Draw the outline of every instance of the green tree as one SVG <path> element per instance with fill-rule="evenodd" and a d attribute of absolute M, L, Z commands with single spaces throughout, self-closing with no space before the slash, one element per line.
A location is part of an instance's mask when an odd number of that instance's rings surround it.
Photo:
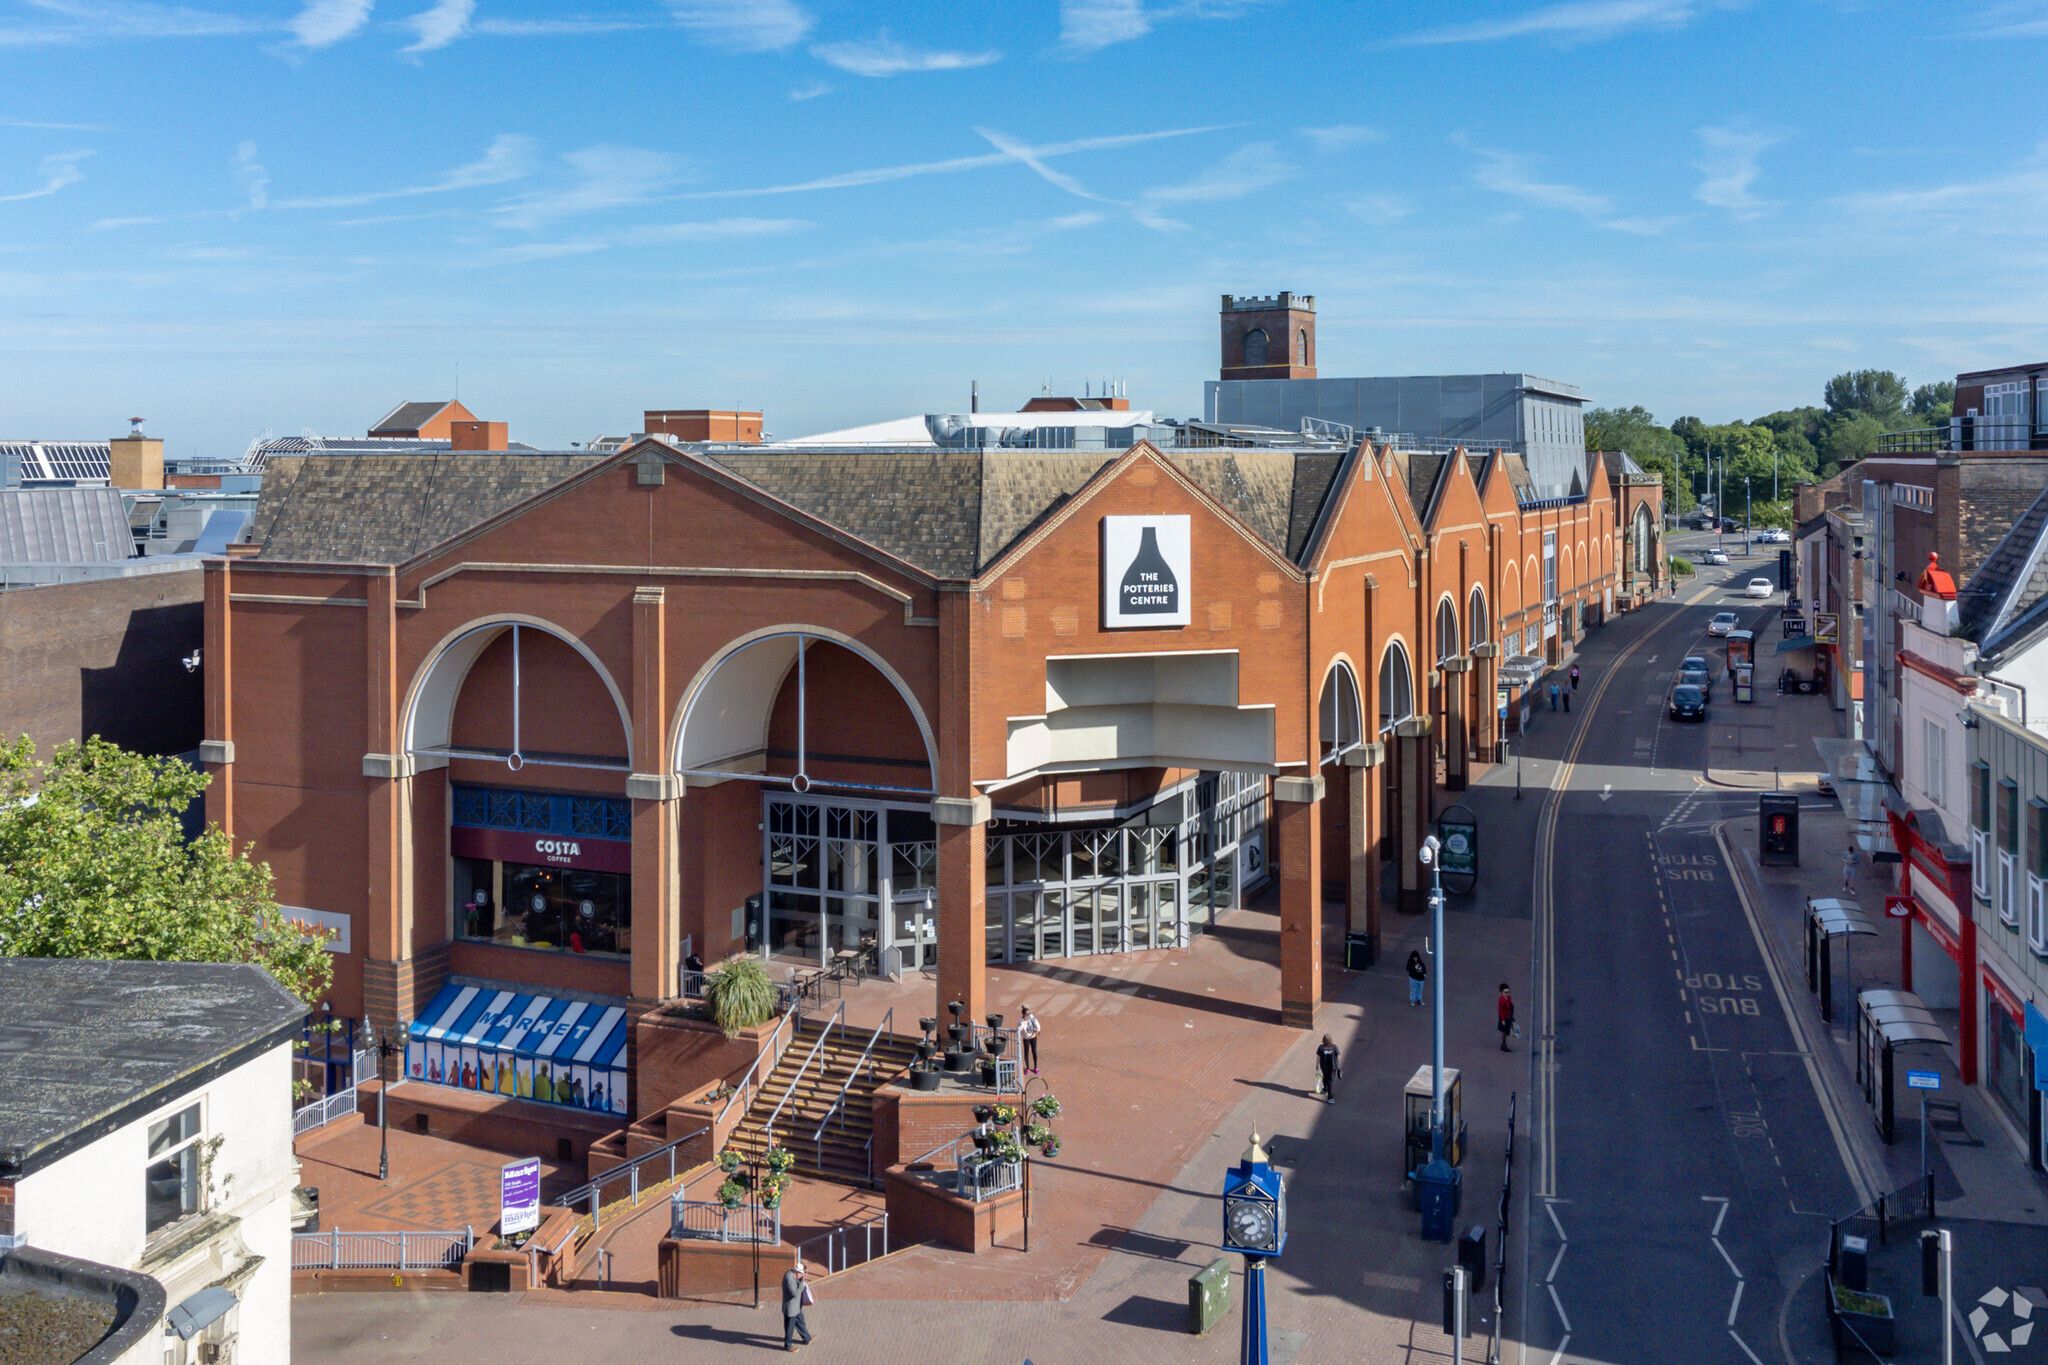
<path fill-rule="evenodd" d="M 137 754 L 96 738 L 59 745 L 46 761 L 38 761 L 30 739 L 0 748 L 0 954 L 41 957 L 249 963 L 261 965 L 309 1005 L 325 991 L 332 965 L 321 943 L 279 917 L 268 864 L 253 861 L 216 827 L 187 842 L 179 818 L 212 780 L 175 760 Z"/>
<path fill-rule="evenodd" d="M 1885 421 L 1904 416 L 1909 394 L 1906 382 L 1900 375 L 1890 371 L 1868 369 L 1841 373 L 1827 381 L 1824 390 L 1824 401 L 1829 413 L 1839 420 L 1860 412 Z"/>
<path fill-rule="evenodd" d="M 1670 429 L 1685 445 L 1694 463 L 1703 460 L 1707 452 L 1706 426 L 1701 419 L 1695 416 L 1681 416 L 1672 423 Z"/>
<path fill-rule="evenodd" d="M 1953 381 L 1940 381 L 1921 385 L 1914 390 L 1911 401 L 1911 411 L 1917 416 L 1934 417 L 1938 412 L 1943 418 L 1952 413 L 1955 390 Z"/>
<path fill-rule="evenodd" d="M 1640 406 L 1618 409 L 1596 408 L 1587 413 L 1584 422 L 1586 449 L 1624 451 L 1641 462 L 1645 457 L 1662 457 L 1674 462 L 1684 454 L 1686 449 L 1684 442 L 1671 431 L 1657 424 L 1654 415 Z"/>
<path fill-rule="evenodd" d="M 1696 500 L 1689 480 L 1681 476 L 1675 460 L 1669 457 L 1656 455 L 1633 456 L 1645 471 L 1660 478 L 1663 486 L 1663 505 L 1666 512 L 1675 515 L 1684 513 L 1693 507 Z"/>
<path fill-rule="evenodd" d="M 1834 425 L 1824 440 L 1821 453 L 1823 457 L 1822 473 L 1830 477 L 1843 466 L 1857 462 L 1876 450 L 1879 439 L 1887 429 L 1886 424 L 1870 414 L 1857 413 Z"/>

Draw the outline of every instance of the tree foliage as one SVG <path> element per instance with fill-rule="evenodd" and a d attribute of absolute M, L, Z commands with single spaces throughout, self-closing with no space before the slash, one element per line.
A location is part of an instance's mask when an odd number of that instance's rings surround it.
<path fill-rule="evenodd" d="M 1953 380 L 1919 385 L 1913 392 L 1910 409 L 1914 415 L 1925 417 L 1934 416 L 1938 411 L 1943 417 L 1952 413 L 1955 390 Z"/>
<path fill-rule="evenodd" d="M 1904 416 L 1910 391 L 1904 378 L 1892 371 L 1867 369 L 1842 373 L 1830 379 L 1824 387 L 1824 403 L 1831 414 L 1839 418 L 1854 413 L 1863 413 L 1882 420 Z"/>
<path fill-rule="evenodd" d="M 279 917 L 267 864 L 253 861 L 216 827 L 187 843 L 179 817 L 212 780 L 174 759 L 142 756 L 96 738 L 60 745 L 40 762 L 30 739 L 0 748 L 0 954 L 40 957 L 251 963 L 266 967 L 285 987 L 310 1004 L 325 991 L 331 975 L 331 961 L 321 944 Z"/>

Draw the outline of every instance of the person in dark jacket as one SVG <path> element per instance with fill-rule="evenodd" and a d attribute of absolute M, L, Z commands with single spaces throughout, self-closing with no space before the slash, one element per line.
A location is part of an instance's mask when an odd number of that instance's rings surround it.
<path fill-rule="evenodd" d="M 1575 663 L 1570 669 L 1569 673 L 1570 687 L 1573 692 L 1578 690 L 1580 679 L 1580 670 Z"/>
<path fill-rule="evenodd" d="M 1316 1052 L 1316 1059 L 1320 1080 L 1326 1103 L 1334 1103 L 1334 1082 L 1342 1076 L 1339 1064 L 1340 1053 L 1329 1035 L 1325 1034 Z"/>
<path fill-rule="evenodd" d="M 785 1273 L 782 1283 L 782 1306 L 785 1325 L 785 1352 L 793 1352 L 798 1348 L 794 1338 L 801 1334 L 803 1346 L 811 1345 L 812 1337 L 805 1322 L 803 1295 L 807 1287 L 807 1275 L 803 1263 L 799 1260 Z"/>
<path fill-rule="evenodd" d="M 1422 1004 L 1424 986 L 1427 978 L 1428 970 L 1426 962 L 1419 950 L 1412 950 L 1407 961 L 1407 974 L 1409 981 L 1409 996 L 1411 1007 Z"/>
<path fill-rule="evenodd" d="M 1497 1027 L 1501 1037 L 1501 1051 L 1509 1051 L 1508 1039 L 1515 1026 L 1515 1005 L 1508 983 L 1504 982 L 1500 986 L 1497 1006 L 1498 1020 Z"/>

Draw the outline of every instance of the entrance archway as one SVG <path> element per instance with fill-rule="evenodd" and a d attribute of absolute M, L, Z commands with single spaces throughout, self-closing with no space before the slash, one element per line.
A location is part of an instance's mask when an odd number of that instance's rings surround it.
<path fill-rule="evenodd" d="M 502 613 L 473 621 L 447 634 L 416 673 L 405 698 L 400 731 L 405 751 L 417 771 L 445 767 L 450 758 L 471 758 L 504 763 L 515 773 L 531 762 L 549 766 L 630 770 L 631 718 L 623 694 L 598 656 L 575 635 L 538 617 Z M 528 643 L 541 640 L 538 664 L 550 687 L 559 685 L 573 673 L 564 667 L 562 645 L 583 658 L 611 700 L 619 725 L 619 748 L 612 752 L 589 753 L 553 748 L 545 729 L 536 732 L 528 682 Z M 486 686 L 509 691 L 508 728 L 501 734 L 506 743 L 457 745 L 456 716 L 463 689 L 488 653 L 495 656 L 479 676 Z M 580 707 L 579 731 L 590 731 L 587 704 Z M 528 742 L 535 735 L 544 736 L 539 743 Z"/>

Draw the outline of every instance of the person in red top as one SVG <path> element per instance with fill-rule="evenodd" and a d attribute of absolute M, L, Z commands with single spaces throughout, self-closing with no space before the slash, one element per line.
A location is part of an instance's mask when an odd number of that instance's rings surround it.
<path fill-rule="evenodd" d="M 1509 1051 L 1508 1039 L 1514 1027 L 1515 1019 L 1515 1006 L 1508 983 L 1502 982 L 1500 988 L 1498 1003 L 1498 1030 L 1501 1036 L 1501 1050 Z"/>

